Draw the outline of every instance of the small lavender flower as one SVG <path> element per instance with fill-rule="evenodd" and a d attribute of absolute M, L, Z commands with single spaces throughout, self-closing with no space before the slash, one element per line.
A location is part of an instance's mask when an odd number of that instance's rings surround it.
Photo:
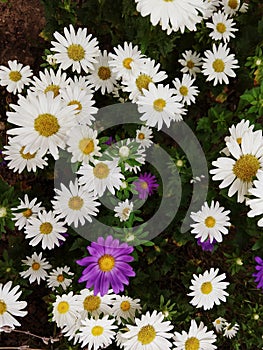
<path fill-rule="evenodd" d="M 198 238 L 197 243 L 201 247 L 203 251 L 208 251 L 212 252 L 214 249 L 214 245 L 216 242 L 216 241 L 214 238 L 211 244 L 209 238 L 203 242 L 201 242 L 201 238 Z"/>
<path fill-rule="evenodd" d="M 159 185 L 156 181 L 157 181 L 155 176 L 150 173 L 143 173 L 145 174 L 140 174 L 139 179 L 134 182 L 135 188 L 138 193 L 139 198 L 143 200 L 147 198 L 149 194 L 150 197 L 156 189 L 157 191 L 157 189 Z"/>
<path fill-rule="evenodd" d="M 256 256 L 255 259 L 258 265 L 257 264 L 255 268 L 257 272 L 251 275 L 254 277 L 255 277 L 255 283 L 258 283 L 257 286 L 258 289 L 262 289 L 263 291 L 263 261 L 260 257 Z"/>

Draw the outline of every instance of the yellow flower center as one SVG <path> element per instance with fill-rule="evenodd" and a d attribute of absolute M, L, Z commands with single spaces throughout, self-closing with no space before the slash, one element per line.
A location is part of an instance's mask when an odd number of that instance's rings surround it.
<path fill-rule="evenodd" d="M 148 189 L 148 183 L 146 181 L 142 181 L 140 184 L 140 187 L 143 189 Z"/>
<path fill-rule="evenodd" d="M 140 132 L 138 135 L 138 139 L 143 140 L 145 139 L 145 134 Z"/>
<path fill-rule="evenodd" d="M 67 50 L 68 56 L 71 59 L 75 61 L 81 61 L 85 56 L 85 51 L 83 47 L 81 45 L 77 44 L 71 44 L 68 48 Z"/>
<path fill-rule="evenodd" d="M 215 72 L 219 73 L 224 71 L 225 68 L 225 64 L 223 60 L 221 59 L 217 59 L 213 62 L 212 66 Z"/>
<path fill-rule="evenodd" d="M 75 100 L 73 100 L 69 102 L 68 105 L 68 106 L 72 105 L 76 105 L 75 110 L 80 111 L 82 110 L 82 105 L 79 101 Z"/>
<path fill-rule="evenodd" d="M 205 225 L 209 228 L 211 228 L 215 226 L 216 222 L 217 221 L 213 218 L 215 217 L 209 216 L 205 219 Z"/>
<path fill-rule="evenodd" d="M 258 159 L 254 156 L 250 154 L 245 154 L 247 155 L 243 155 L 238 159 L 233 167 L 233 173 L 241 180 L 245 182 L 251 182 L 254 176 L 256 176 L 257 172 L 260 167 L 260 164 Z"/>
<path fill-rule="evenodd" d="M 31 266 L 34 271 L 36 271 L 40 269 L 40 264 L 37 262 L 33 262 L 33 264 Z"/>
<path fill-rule="evenodd" d="M 37 152 L 36 152 L 32 154 L 28 152 L 29 153 L 23 153 L 25 148 L 25 146 L 22 146 L 19 152 L 23 159 L 29 160 L 35 158 L 35 156 Z"/>
<path fill-rule="evenodd" d="M 199 340 L 195 337 L 190 337 L 192 338 L 188 338 L 185 343 L 185 350 L 199 350 L 200 348 L 200 344 Z"/>
<path fill-rule="evenodd" d="M 22 213 L 25 218 L 29 218 L 32 214 L 32 210 L 28 208 L 26 210 L 22 212 Z"/>
<path fill-rule="evenodd" d="M 217 319 L 216 322 L 216 324 L 221 324 L 221 320 L 219 319 Z"/>
<path fill-rule="evenodd" d="M 166 101 L 160 98 L 161 99 L 156 99 L 153 104 L 154 109 L 158 112 L 162 112 L 166 105 Z"/>
<path fill-rule="evenodd" d="M 125 312 L 126 311 L 130 310 L 131 306 L 129 301 L 123 301 L 120 305 L 121 310 Z"/>
<path fill-rule="evenodd" d="M 34 127 L 37 132 L 42 136 L 47 137 L 52 136 L 52 135 L 57 133 L 60 128 L 60 126 L 56 117 L 48 113 L 44 113 L 46 114 L 41 114 L 35 119 L 34 123 Z"/>
<path fill-rule="evenodd" d="M 236 139 L 237 143 L 240 145 L 242 141 L 242 138 L 240 137 Z"/>
<path fill-rule="evenodd" d="M 79 141 L 79 148 L 82 152 L 83 153 L 86 155 L 87 155 L 93 152 L 94 150 L 94 144 L 93 139 L 87 138 L 85 138 Z"/>
<path fill-rule="evenodd" d="M 101 66 L 98 70 L 98 75 L 101 80 L 106 80 L 110 79 L 111 75 L 111 72 L 110 68 L 105 66 Z"/>
<path fill-rule="evenodd" d="M 62 274 L 59 274 L 57 277 L 57 281 L 61 283 L 62 282 L 66 279 L 65 278 Z"/>
<path fill-rule="evenodd" d="M 145 74 L 140 74 L 136 80 L 136 85 L 139 91 L 142 93 L 142 89 L 144 88 L 144 89 L 148 90 L 148 87 L 151 82 L 153 82 L 151 77 Z"/>
<path fill-rule="evenodd" d="M 115 264 L 115 260 L 113 256 L 108 254 L 106 254 L 99 258 L 98 262 L 100 270 L 104 272 L 108 272 L 112 270 L 114 268 Z"/>
<path fill-rule="evenodd" d="M 163 0 L 166 2 L 173 2 L 175 0 Z"/>
<path fill-rule="evenodd" d="M 101 301 L 100 297 L 91 295 L 89 296 L 87 296 L 83 302 L 84 309 L 90 312 L 92 312 L 96 310 L 100 307 Z"/>
<path fill-rule="evenodd" d="M 58 96 L 59 94 L 60 87 L 58 85 L 50 84 L 49 87 L 48 85 L 44 91 L 44 93 L 47 93 L 48 91 L 52 91 L 54 95 L 54 97 Z"/>
<path fill-rule="evenodd" d="M 7 311 L 7 307 L 6 303 L 2 300 L 0 300 L 0 315 L 2 315 Z"/>
<path fill-rule="evenodd" d="M 156 337 L 156 333 L 154 327 L 150 325 L 146 325 L 148 326 L 143 326 L 140 330 L 137 336 L 138 340 L 139 341 L 144 345 L 150 344 L 155 338 Z"/>
<path fill-rule="evenodd" d="M 195 65 L 193 61 L 192 60 L 188 60 L 186 64 L 186 66 L 190 69 L 194 68 Z"/>
<path fill-rule="evenodd" d="M 185 86 L 181 86 L 179 90 L 181 94 L 181 95 L 186 96 L 188 95 L 188 88 Z"/>
<path fill-rule="evenodd" d="M 68 312 L 69 308 L 69 303 L 65 301 L 61 301 L 58 305 L 57 307 L 57 311 L 62 314 L 64 314 Z"/>
<path fill-rule="evenodd" d="M 213 288 L 212 283 L 210 282 L 204 282 L 203 284 L 202 282 L 201 288 L 201 292 L 204 294 L 210 294 L 212 292 Z"/>
<path fill-rule="evenodd" d="M 122 63 L 123 63 L 123 65 L 125 68 L 130 70 L 131 69 L 131 65 L 130 65 L 133 60 L 132 58 L 128 57 L 129 58 L 125 58 Z"/>
<path fill-rule="evenodd" d="M 235 10 L 238 6 L 238 1 L 236 0 L 230 0 L 228 1 L 228 5 L 231 9 Z"/>
<path fill-rule="evenodd" d="M 216 30 L 220 33 L 222 34 L 226 31 L 226 27 L 224 23 L 218 23 L 216 26 Z"/>
<path fill-rule="evenodd" d="M 49 223 L 49 222 L 45 222 L 41 224 L 39 229 L 41 234 L 50 234 L 52 232 L 53 228 L 52 224 Z"/>
<path fill-rule="evenodd" d="M 93 169 L 93 172 L 94 176 L 100 179 L 104 179 L 108 177 L 110 171 L 109 167 L 105 164 L 101 162 L 97 164 L 96 165 Z"/>
<path fill-rule="evenodd" d="M 68 207 L 73 210 L 80 210 L 82 207 L 84 203 L 83 199 L 81 197 L 77 196 L 74 196 L 70 198 L 68 202 Z"/>
<path fill-rule="evenodd" d="M 91 331 L 92 335 L 95 336 L 99 336 L 103 334 L 104 330 L 104 328 L 100 326 L 94 326 Z"/>
<path fill-rule="evenodd" d="M 19 81 L 22 77 L 21 73 L 18 71 L 11 71 L 9 74 L 9 79 L 14 82 L 15 82 Z"/>

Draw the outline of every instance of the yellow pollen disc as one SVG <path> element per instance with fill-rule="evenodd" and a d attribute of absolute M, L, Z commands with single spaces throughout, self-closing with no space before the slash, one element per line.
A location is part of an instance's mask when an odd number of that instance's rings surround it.
<path fill-rule="evenodd" d="M 240 137 L 236 139 L 237 143 L 240 145 L 242 141 L 242 138 Z"/>
<path fill-rule="evenodd" d="M 97 73 L 100 79 L 102 80 L 106 80 L 110 79 L 111 75 L 111 71 L 109 67 L 103 66 L 102 66 L 98 69 L 98 73 Z"/>
<path fill-rule="evenodd" d="M 210 294 L 212 292 L 213 288 L 212 284 L 210 283 L 212 282 L 204 282 L 203 284 L 202 282 L 201 288 L 201 292 L 204 294 Z"/>
<path fill-rule="evenodd" d="M 156 99 L 153 104 L 154 109 L 158 112 L 162 112 L 166 105 L 166 101 L 162 99 Z"/>
<path fill-rule="evenodd" d="M 209 228 L 211 228 L 215 226 L 216 222 L 217 221 L 213 218 L 215 217 L 209 216 L 205 219 L 205 225 Z"/>
<path fill-rule="evenodd" d="M 138 139 L 143 140 L 145 139 L 145 134 L 143 133 L 139 133 L 138 135 Z"/>
<path fill-rule="evenodd" d="M 235 10 L 238 6 L 238 1 L 236 0 L 230 0 L 228 1 L 228 5 L 231 9 Z"/>
<path fill-rule="evenodd" d="M 131 65 L 130 65 L 133 60 L 132 58 L 125 58 L 122 63 L 123 63 L 123 65 L 125 68 L 130 70 L 131 69 Z"/>
<path fill-rule="evenodd" d="M 238 159 L 233 167 L 233 173 L 241 180 L 245 182 L 249 182 L 252 181 L 253 177 L 256 176 L 257 172 L 260 167 L 260 164 L 258 159 L 254 156 L 250 154 L 245 154 L 247 155 L 243 155 Z"/>
<path fill-rule="evenodd" d="M 68 207 L 73 210 L 80 210 L 82 207 L 84 203 L 83 199 L 81 197 L 77 196 L 74 196 L 70 198 L 68 202 Z"/>
<path fill-rule="evenodd" d="M 49 222 L 45 222 L 41 224 L 39 229 L 41 234 L 50 234 L 52 232 L 53 228 L 52 224 L 49 223 Z"/>
<path fill-rule="evenodd" d="M 196 337 L 192 337 L 188 339 L 187 339 L 185 343 L 185 350 L 199 350 L 200 348 L 200 342 Z"/>
<path fill-rule="evenodd" d="M 40 269 L 40 264 L 38 262 L 34 262 L 31 266 L 34 271 L 36 271 Z"/>
<path fill-rule="evenodd" d="M 148 189 L 148 185 L 146 181 L 142 181 L 140 184 L 140 187 L 143 189 Z"/>
<path fill-rule="evenodd" d="M 9 74 L 9 79 L 14 82 L 15 82 L 19 81 L 22 77 L 21 73 L 18 71 L 11 71 Z"/>
<path fill-rule="evenodd" d="M 65 301 L 61 301 L 58 305 L 57 307 L 57 311 L 62 314 L 67 313 L 69 309 L 69 303 Z"/>
<path fill-rule="evenodd" d="M 29 160 L 35 158 L 35 156 L 37 152 L 36 152 L 32 154 L 28 152 L 29 153 L 23 153 L 25 148 L 25 146 L 22 146 L 19 152 L 23 159 Z"/>
<path fill-rule="evenodd" d="M 188 60 L 190 61 L 187 61 L 186 66 L 190 69 L 194 68 L 195 65 L 193 61 L 192 60 Z"/>
<path fill-rule="evenodd" d="M 224 23 L 218 23 L 216 26 L 216 30 L 220 33 L 222 34 L 226 31 L 226 27 Z"/>
<path fill-rule="evenodd" d="M 80 111 L 82 110 L 82 105 L 79 101 L 75 100 L 73 100 L 69 102 L 68 105 L 68 106 L 72 105 L 76 105 L 76 106 L 75 110 Z"/>
<path fill-rule="evenodd" d="M 52 135 L 57 133 L 60 128 L 60 126 L 56 117 L 48 113 L 44 113 L 46 114 L 41 114 L 35 119 L 34 123 L 34 127 L 37 132 L 42 136 L 47 137 L 52 136 Z"/>
<path fill-rule="evenodd" d="M 123 301 L 120 305 L 121 310 L 125 312 L 126 311 L 130 310 L 131 306 L 129 301 Z"/>
<path fill-rule="evenodd" d="M 144 345 L 150 344 L 155 338 L 156 337 L 156 333 L 154 327 L 150 325 L 146 325 L 148 326 L 143 326 L 140 330 L 137 336 L 138 340 L 139 341 Z"/>
<path fill-rule="evenodd" d="M 48 91 L 52 91 L 54 95 L 54 97 L 58 96 L 59 94 L 60 87 L 57 85 L 52 84 L 48 86 L 47 86 L 45 90 L 44 89 L 44 93 L 47 93 Z"/>
<path fill-rule="evenodd" d="M 110 171 L 109 167 L 105 164 L 101 162 L 97 164 L 96 165 L 93 169 L 93 172 L 94 176 L 100 179 L 104 179 L 108 177 Z"/>
<path fill-rule="evenodd" d="M 67 50 L 68 56 L 71 59 L 75 61 L 81 61 L 85 56 L 85 51 L 83 47 L 81 45 L 77 44 L 71 44 L 68 48 Z"/>
<path fill-rule="evenodd" d="M 84 301 L 83 304 L 84 309 L 90 312 L 92 312 L 96 310 L 100 307 L 101 301 L 100 297 L 96 296 L 89 295 L 91 296 L 87 296 Z"/>
<path fill-rule="evenodd" d="M 92 335 L 95 336 L 99 336 L 103 334 L 104 330 L 104 328 L 100 326 L 94 326 L 91 331 Z"/>
<path fill-rule="evenodd" d="M 27 209 L 24 211 L 22 213 L 24 217 L 29 218 L 32 214 L 32 210 L 28 208 L 29 209 Z"/>
<path fill-rule="evenodd" d="M 148 87 L 151 82 L 153 82 L 151 77 L 145 74 L 140 74 L 138 78 L 136 80 L 136 85 L 139 91 L 140 91 L 141 93 L 143 88 L 147 90 L 148 90 Z"/>
<path fill-rule="evenodd" d="M 222 322 L 219 320 L 220 319 L 216 320 L 216 324 L 220 324 Z"/>
<path fill-rule="evenodd" d="M 82 152 L 83 153 L 86 155 L 87 155 L 93 152 L 94 150 L 94 144 L 93 139 L 87 138 L 85 138 L 79 141 L 79 148 Z"/>
<path fill-rule="evenodd" d="M 61 274 L 57 276 L 57 281 L 61 283 L 62 282 L 65 280 L 64 276 Z"/>
<path fill-rule="evenodd" d="M 7 311 L 7 307 L 6 303 L 2 300 L 0 300 L 0 315 L 2 315 Z"/>
<path fill-rule="evenodd" d="M 163 0 L 166 2 L 173 2 L 175 0 Z"/>
<path fill-rule="evenodd" d="M 104 272 L 108 272 L 112 270 L 114 268 L 115 264 L 115 260 L 113 256 L 108 254 L 106 254 L 99 258 L 98 262 L 100 270 Z"/>
<path fill-rule="evenodd" d="M 215 72 L 219 73 L 224 71 L 225 67 L 225 64 L 222 59 L 217 59 L 213 62 L 212 66 Z"/>
<path fill-rule="evenodd" d="M 181 86 L 179 90 L 181 94 L 181 95 L 186 96 L 188 95 L 188 88 L 185 86 Z"/>

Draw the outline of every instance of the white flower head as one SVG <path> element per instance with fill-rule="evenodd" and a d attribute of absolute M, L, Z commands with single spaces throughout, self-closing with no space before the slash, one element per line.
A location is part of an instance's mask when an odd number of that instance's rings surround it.
<path fill-rule="evenodd" d="M 52 321 L 56 322 L 57 326 L 61 327 L 65 326 L 70 327 L 75 324 L 77 318 L 79 318 L 79 313 L 80 309 L 78 299 L 77 301 L 76 295 L 74 295 L 72 291 L 67 294 L 63 294 L 62 296 L 58 295 L 57 294 L 56 299 L 53 304 L 53 308 L 52 315 L 53 313 Z"/>
<path fill-rule="evenodd" d="M 130 215 L 133 210 L 133 203 L 126 199 L 125 201 L 121 202 L 118 203 L 118 205 L 114 207 L 115 217 L 118 217 L 121 222 L 126 221 L 129 219 Z"/>
<path fill-rule="evenodd" d="M 195 51 L 190 50 L 186 50 L 182 55 L 183 58 L 178 60 L 178 61 L 183 67 L 181 70 L 182 73 L 187 73 L 194 77 L 195 79 L 196 75 L 196 74 L 201 72 L 200 66 L 202 66 L 202 59 L 200 56 L 200 54 Z"/>
<path fill-rule="evenodd" d="M 234 337 L 237 333 L 239 329 L 239 324 L 237 323 L 233 324 L 235 325 L 231 325 L 231 324 L 226 322 L 223 328 L 223 336 L 224 336 L 230 339 Z"/>
<path fill-rule="evenodd" d="M 117 295 L 116 294 L 112 307 L 112 314 L 116 319 L 119 325 L 120 323 L 121 325 L 123 319 L 130 322 L 134 322 L 135 318 L 136 312 L 140 313 L 141 312 L 140 299 L 133 299 L 130 297 L 122 295 L 123 296 Z"/>
<path fill-rule="evenodd" d="M 219 317 L 213 321 L 213 324 L 215 328 L 217 333 L 218 333 L 222 332 L 223 328 L 224 327 L 226 323 L 226 319 L 222 318 L 223 317 Z"/>
<path fill-rule="evenodd" d="M 195 103 L 195 96 L 197 96 L 199 92 L 198 88 L 197 87 L 193 85 L 195 79 L 191 79 L 191 76 L 188 74 L 184 74 L 182 80 L 178 79 L 180 78 L 175 78 L 172 82 L 175 88 L 175 95 L 179 97 L 181 99 L 178 101 L 188 105 L 192 103 Z"/>
<path fill-rule="evenodd" d="M 232 16 L 236 15 L 239 9 L 240 5 L 240 0 L 221 0 L 221 3 L 223 7 L 223 11 L 230 16 Z"/>
<path fill-rule="evenodd" d="M 233 19 L 228 18 L 228 15 L 223 13 L 224 12 L 219 11 L 219 12 L 213 14 L 212 19 L 213 24 L 209 22 L 205 25 L 209 28 L 213 30 L 209 35 L 212 39 L 217 40 L 223 40 L 225 44 L 226 43 L 229 42 L 231 38 L 235 38 L 235 36 L 234 32 L 238 31 L 238 29 L 234 28 L 235 22 L 234 24 Z"/>
<path fill-rule="evenodd" d="M 58 267 L 50 272 L 47 278 L 47 284 L 49 288 L 50 288 L 54 291 L 56 288 L 61 287 L 62 287 L 63 290 L 65 290 L 70 286 L 72 282 L 72 278 L 68 278 L 74 276 L 74 273 L 71 272 L 69 267 L 67 266 L 63 266 L 65 267 Z"/>
<path fill-rule="evenodd" d="M 17 62 L 17 60 L 12 60 L 14 61 L 9 60 L 8 63 L 8 67 L 7 67 L 3 65 L 0 66 L 0 86 L 6 86 L 7 91 L 14 94 L 21 93 L 22 91 L 25 86 L 30 84 L 32 80 L 31 79 L 31 75 L 32 77 L 33 73 L 29 66 L 24 66 L 20 63 Z"/>
<path fill-rule="evenodd" d="M 26 271 L 20 272 L 21 277 L 29 278 L 29 282 L 32 283 L 36 280 L 39 285 L 41 280 L 46 280 L 48 273 L 46 270 L 50 269 L 52 267 L 46 259 L 47 258 L 42 258 L 42 253 L 41 251 L 38 255 L 35 251 L 31 257 L 25 257 L 28 259 L 22 260 L 22 262 L 25 266 L 29 266 L 29 267 Z"/>
<path fill-rule="evenodd" d="M 140 147 L 144 149 L 148 148 L 152 145 L 153 141 L 151 140 L 153 137 L 152 133 L 152 129 L 146 126 L 141 126 L 141 128 L 136 130 L 136 142 L 139 143 Z"/>

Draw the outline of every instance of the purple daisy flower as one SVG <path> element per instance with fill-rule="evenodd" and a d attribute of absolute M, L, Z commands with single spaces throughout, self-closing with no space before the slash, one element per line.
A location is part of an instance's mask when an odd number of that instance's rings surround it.
<path fill-rule="evenodd" d="M 256 265 L 255 269 L 258 271 L 251 276 L 256 277 L 255 279 L 255 283 L 258 283 L 257 288 L 263 290 L 263 261 L 260 257 L 256 256 L 255 259 L 258 265 Z"/>
<path fill-rule="evenodd" d="M 94 295 L 101 294 L 101 296 L 105 295 L 111 287 L 116 294 L 124 290 L 124 285 L 128 285 L 129 281 L 128 277 L 134 277 L 135 273 L 132 268 L 128 263 L 135 259 L 130 255 L 134 249 L 126 243 L 120 243 L 119 239 L 115 239 L 111 236 L 107 236 L 106 239 L 100 236 L 96 242 L 92 242 L 90 246 L 86 247 L 91 256 L 86 257 L 76 261 L 81 266 L 87 267 L 83 270 L 82 275 L 78 281 L 80 283 L 86 281 L 86 288 L 94 287 Z"/>
<path fill-rule="evenodd" d="M 209 238 L 203 242 L 201 242 L 201 238 L 198 238 L 197 243 L 200 247 L 201 246 L 203 251 L 208 251 L 212 252 L 214 248 L 214 243 L 215 245 L 216 241 L 214 238 L 211 244 L 210 242 L 210 238 Z"/>
<path fill-rule="evenodd" d="M 150 173 L 143 173 L 145 174 L 140 174 L 139 179 L 134 182 L 135 188 L 138 193 L 139 198 L 144 200 L 145 199 L 149 196 L 152 195 L 155 190 L 157 190 L 157 189 L 159 185 L 156 181 L 157 181 L 155 176 Z"/>

